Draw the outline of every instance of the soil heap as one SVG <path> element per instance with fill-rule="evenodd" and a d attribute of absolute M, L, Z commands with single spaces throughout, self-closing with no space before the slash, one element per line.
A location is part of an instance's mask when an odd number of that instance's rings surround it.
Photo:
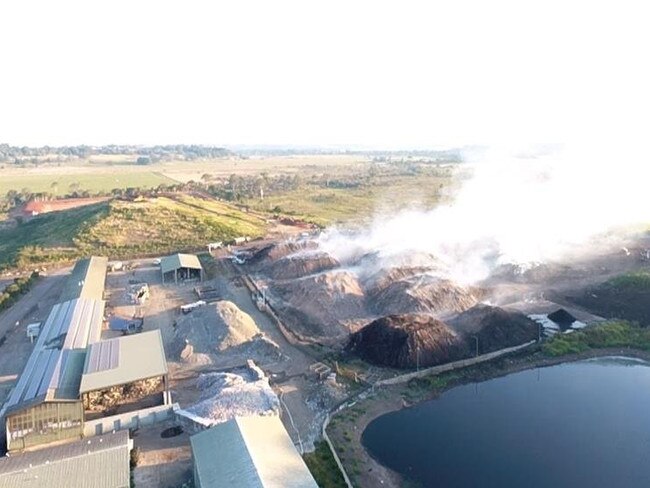
<path fill-rule="evenodd" d="M 240 356 L 245 359 L 252 358 L 258 361 L 263 362 L 279 358 L 279 346 L 262 334 L 254 320 L 230 301 L 219 301 L 196 309 L 189 314 L 178 319 L 175 330 L 174 349 L 180 360 L 187 362 L 205 364 L 215 364 L 230 359 L 234 356 Z"/>
<path fill-rule="evenodd" d="M 427 367 L 452 361 L 464 356 L 466 351 L 458 334 L 444 323 L 427 314 L 402 314 L 386 316 L 375 320 L 351 336 L 348 349 L 357 354 L 363 359 L 375 364 L 399 368 Z"/>
<path fill-rule="evenodd" d="M 290 281 L 275 282 L 270 285 L 273 300 L 272 304 L 289 327 L 298 334 L 309 339 L 326 344 L 335 344 L 346 339 L 350 331 L 356 328 L 357 323 L 367 318 L 364 293 L 355 273 L 345 270 L 333 270 Z"/>
<path fill-rule="evenodd" d="M 371 310 L 381 315 L 412 313 L 430 313 L 437 316 L 461 312 L 471 307 L 477 303 L 478 299 L 472 291 L 451 281 L 414 268 L 394 268 L 369 284 L 367 295 L 368 303 Z"/>
<path fill-rule="evenodd" d="M 479 304 L 448 321 L 449 325 L 461 336 L 469 347 L 474 351 L 474 336 L 478 338 L 479 352 L 481 354 L 525 343 L 538 338 L 538 324 L 520 312 L 506 310 L 502 308 Z"/>

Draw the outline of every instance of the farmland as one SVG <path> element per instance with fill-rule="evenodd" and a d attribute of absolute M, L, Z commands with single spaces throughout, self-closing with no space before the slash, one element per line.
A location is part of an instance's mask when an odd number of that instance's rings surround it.
<path fill-rule="evenodd" d="M 380 213 L 389 213 L 408 208 L 428 209 L 443 201 L 450 190 L 451 181 L 450 176 L 425 175 L 408 175 L 386 178 L 375 178 L 361 185 L 350 188 L 330 188 L 308 183 L 301 188 L 281 194 L 268 196 L 264 200 L 254 199 L 245 200 L 252 209 L 264 212 L 274 212 L 293 215 L 322 226 L 334 224 L 360 222 Z"/>
<path fill-rule="evenodd" d="M 98 253 L 121 259 L 199 248 L 211 241 L 228 240 L 238 236 L 262 236 L 267 232 L 266 219 L 274 215 L 290 216 L 323 226 L 342 224 L 353 226 L 369 220 L 378 214 L 387 214 L 406 208 L 429 209 L 446 200 L 462 177 L 465 169 L 405 158 L 398 160 L 378 163 L 365 155 L 302 155 L 298 156 L 234 157 L 188 161 L 163 161 L 145 165 L 114 161 L 88 160 L 65 165 L 45 164 L 39 167 L 25 166 L 6 166 L 1 169 L 0 197 L 5 196 L 0 219 L 10 218 L 0 229 L 0 269 L 17 266 L 22 268 L 50 263 L 66 262 L 83 255 Z M 52 199 L 82 193 L 99 194 L 134 188 L 125 198 L 41 215 L 34 219 L 20 217 L 21 206 L 39 192 L 48 193 Z M 10 190 L 19 194 L 12 198 L 6 193 Z M 142 190 L 164 187 L 156 192 Z"/>
<path fill-rule="evenodd" d="M 14 170 L 3 169 L 0 181 L 0 195 L 5 195 L 9 190 L 37 193 L 50 193 L 54 195 L 65 195 L 74 190 L 81 191 L 86 191 L 91 194 L 106 193 L 116 188 L 153 188 L 163 184 L 169 185 L 175 183 L 175 181 L 157 172 L 149 171 L 125 171 L 118 169 L 110 172 L 106 170 L 91 170 L 68 172 L 64 173 L 45 169 L 40 171 L 31 170 L 19 172 Z"/>

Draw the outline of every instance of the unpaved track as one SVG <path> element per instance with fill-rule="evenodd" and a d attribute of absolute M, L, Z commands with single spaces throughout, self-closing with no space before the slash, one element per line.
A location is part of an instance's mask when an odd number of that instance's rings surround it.
<path fill-rule="evenodd" d="M 43 322 L 47 317 L 53 305 L 58 302 L 60 291 L 69 270 L 66 268 L 58 271 L 50 276 L 42 277 L 30 291 L 11 307 L 0 315 L 0 339 L 4 337 L 4 341 L 0 347 L 0 405 L 3 403 L 24 367 L 31 353 L 33 346 L 27 338 L 26 333 L 26 324 L 33 322 Z"/>

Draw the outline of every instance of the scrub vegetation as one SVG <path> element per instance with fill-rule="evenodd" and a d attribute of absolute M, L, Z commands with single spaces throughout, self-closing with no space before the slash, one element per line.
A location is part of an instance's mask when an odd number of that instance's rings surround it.
<path fill-rule="evenodd" d="M 345 488 L 346 484 L 333 456 L 326 442 L 321 440 L 315 444 L 315 451 L 311 453 L 306 453 L 303 457 L 310 471 L 321 488 Z"/>
<path fill-rule="evenodd" d="M 0 231 L 0 270 L 15 266 L 21 268 L 45 264 L 70 261 L 81 256 L 97 253 L 120 259 L 148 255 L 170 253 L 178 250 L 201 248 L 211 241 L 226 241 L 239 236 L 257 237 L 264 234 L 265 224 L 263 219 L 246 213 L 230 205 L 189 196 L 182 195 L 177 198 L 159 197 L 137 201 L 117 200 L 70 210 L 50 213 L 19 223 L 14 227 Z"/>
<path fill-rule="evenodd" d="M 581 353 L 591 349 L 615 348 L 624 347 L 649 351 L 650 347 L 650 329 L 642 327 L 630 322 L 622 321 L 612 321 L 601 325 L 589 327 L 569 334 L 557 334 L 543 345 L 542 349 L 545 354 L 555 357 Z"/>
<path fill-rule="evenodd" d="M 32 285 L 39 277 L 38 273 L 34 272 L 30 276 L 17 278 L 0 293 L 0 311 L 7 309 L 17 301 L 20 296 L 28 292 Z"/>

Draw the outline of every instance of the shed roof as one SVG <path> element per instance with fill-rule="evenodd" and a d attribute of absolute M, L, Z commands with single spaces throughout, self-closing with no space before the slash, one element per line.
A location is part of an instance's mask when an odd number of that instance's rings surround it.
<path fill-rule="evenodd" d="M 164 257 L 161 260 L 161 270 L 163 274 L 181 268 L 202 269 L 202 267 L 197 256 L 190 254 L 184 254 L 178 253 L 173 255 Z"/>
<path fill-rule="evenodd" d="M 82 394 L 87 392 L 99 390 L 167 374 L 167 367 L 161 334 L 159 329 L 151 331 L 110 339 L 94 343 L 89 346 L 84 365 L 79 392 Z"/>
<path fill-rule="evenodd" d="M 192 448 L 196 475 L 199 479 L 194 481 L 203 488 L 221 487 L 244 488 L 319 488 L 292 442 L 278 416 L 252 416 L 250 417 L 237 417 L 190 437 Z"/>
<path fill-rule="evenodd" d="M 77 261 L 61 293 L 60 300 L 62 302 L 76 298 L 103 299 L 103 294 L 105 283 L 108 262 L 108 258 L 104 257 L 93 257 Z"/>
<path fill-rule="evenodd" d="M 96 342 L 100 339 L 104 312 L 104 301 L 79 298 L 56 304 L 53 308 L 44 324 L 35 346 L 22 373 L 5 406 L 7 411 L 19 410 L 42 401 L 67 400 L 75 400 L 79 398 L 79 388 L 84 365 L 87 344 Z"/>
<path fill-rule="evenodd" d="M 99 436 L 9 457 L 0 458 L 0 485 L 4 488 L 65 488 L 73 486 L 80 486 L 96 488 L 128 488 L 130 482 L 129 459 L 130 445 L 128 431 L 120 431 L 115 433 Z"/>

